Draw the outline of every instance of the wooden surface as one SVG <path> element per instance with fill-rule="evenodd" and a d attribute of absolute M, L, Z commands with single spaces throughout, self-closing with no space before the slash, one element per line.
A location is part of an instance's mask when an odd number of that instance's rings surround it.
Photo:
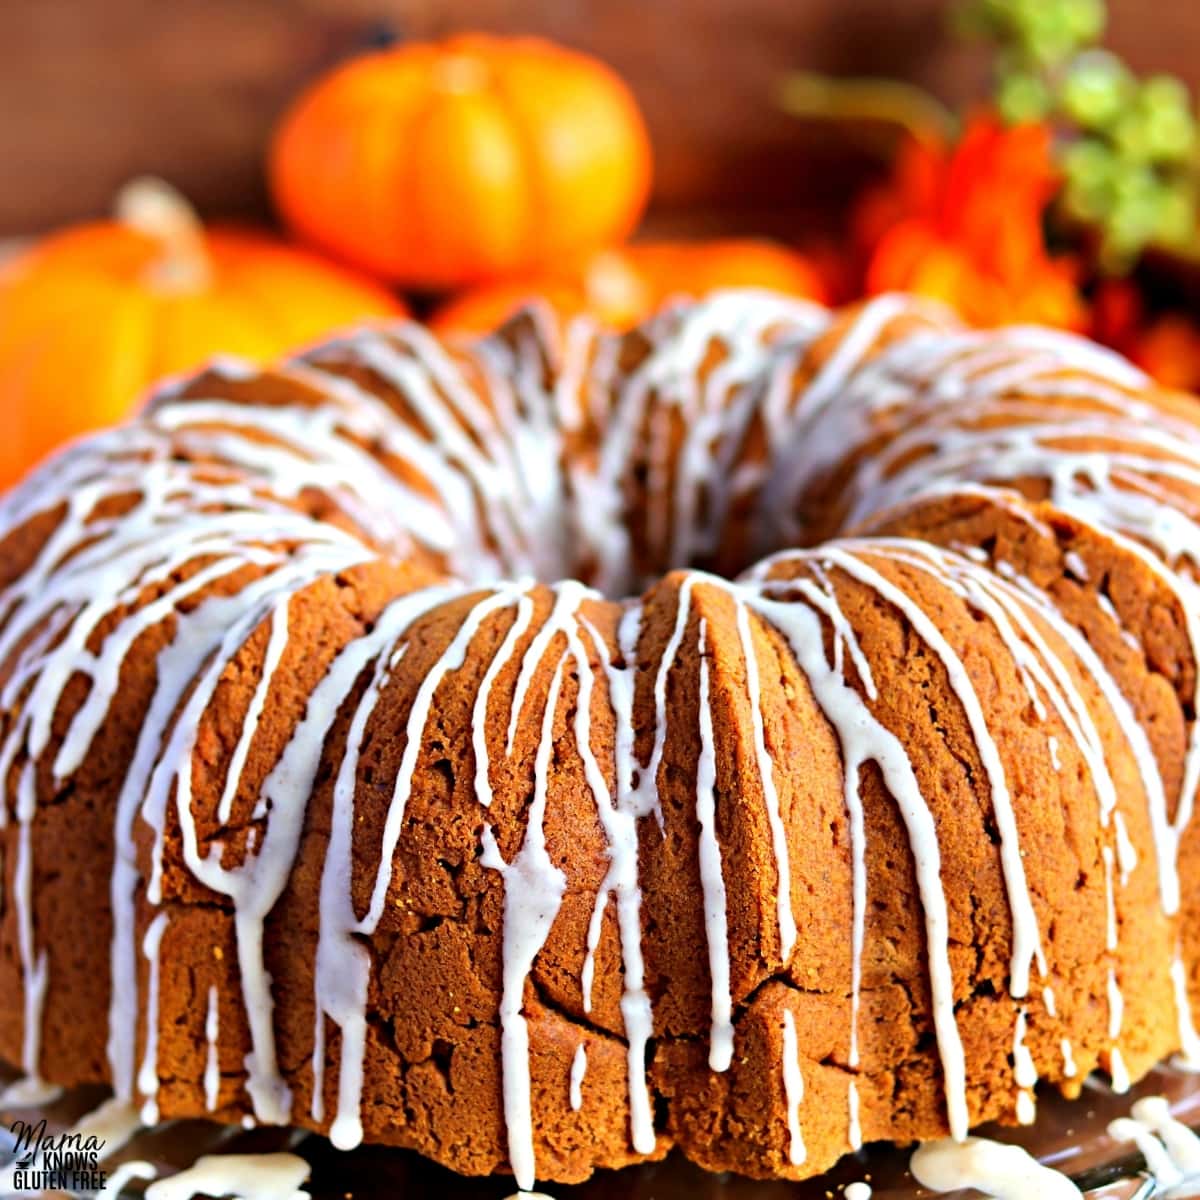
<path fill-rule="evenodd" d="M 954 103 L 981 94 L 984 61 L 944 33 L 946 0 L 0 0 L 0 233 L 30 232 L 69 218 L 104 211 L 115 188 L 134 172 L 155 171 L 183 187 L 210 213 L 262 212 L 261 149 L 273 118 L 304 81 L 387 30 L 402 37 L 425 38 L 466 27 L 541 33 L 602 55 L 632 83 L 647 113 L 657 151 L 659 224 L 670 225 L 699 210 L 724 228 L 779 227 L 812 205 L 834 204 L 854 172 L 871 161 L 825 129 L 806 128 L 772 109 L 773 90 L 791 65 L 837 73 L 883 73 L 920 82 Z M 1200 83 L 1200 3 L 1188 0 L 1150 6 L 1145 0 L 1111 0 L 1114 42 L 1137 66 L 1170 69 Z"/>

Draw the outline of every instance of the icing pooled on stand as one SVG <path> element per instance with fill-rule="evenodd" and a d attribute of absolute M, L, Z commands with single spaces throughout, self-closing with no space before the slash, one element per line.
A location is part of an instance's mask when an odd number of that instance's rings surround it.
<path fill-rule="evenodd" d="M 1132 1105 L 1130 1116 L 1113 1120 L 1108 1127 L 1109 1136 L 1119 1142 L 1132 1142 L 1145 1159 L 1147 1169 L 1153 1177 L 1157 1186 L 1164 1194 L 1174 1197 L 1200 1194 L 1200 1137 L 1187 1126 L 1172 1116 L 1168 1101 L 1162 1096 L 1143 1097 Z"/>
<path fill-rule="evenodd" d="M 306 1161 L 294 1154 L 279 1152 L 266 1154 L 223 1154 L 202 1156 L 191 1166 L 170 1176 L 153 1181 L 145 1190 L 146 1200 L 190 1200 L 197 1196 L 227 1196 L 239 1200 L 303 1200 L 310 1194 L 300 1186 L 309 1178 L 311 1168 Z"/>

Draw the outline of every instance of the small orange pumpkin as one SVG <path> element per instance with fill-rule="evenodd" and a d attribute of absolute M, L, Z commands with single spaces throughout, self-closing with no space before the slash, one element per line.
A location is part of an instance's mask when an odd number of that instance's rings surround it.
<path fill-rule="evenodd" d="M 548 303 L 562 318 L 588 313 L 606 327 L 627 329 L 676 296 L 698 297 L 722 288 L 760 288 L 821 301 L 828 299 L 821 275 L 803 255 L 775 243 L 758 239 L 723 239 L 704 242 L 655 242 L 602 251 L 565 270 L 482 286 L 464 293 L 438 310 L 431 323 L 439 332 L 483 332 L 496 326 L 522 305 L 536 298 Z"/>
<path fill-rule="evenodd" d="M 269 174 L 278 209 L 295 234 L 355 265 L 412 289 L 445 289 L 530 270 L 625 238 L 635 227 L 647 201 L 651 154 L 644 123 L 630 91 L 610 69 L 591 58 L 542 40 L 463 35 L 438 43 L 412 44 L 356 58 L 317 82 L 286 113 L 272 145 Z"/>
<path fill-rule="evenodd" d="M 219 351 L 263 361 L 365 318 L 399 314 L 403 307 L 384 289 L 265 234 L 228 228 L 204 230 L 186 203 L 163 183 L 145 179 L 132 184 L 119 196 L 117 219 L 80 225 L 45 238 L 5 266 L 0 281 L 0 486 L 6 487 L 61 441 L 120 420 L 152 381 L 194 368 Z"/>

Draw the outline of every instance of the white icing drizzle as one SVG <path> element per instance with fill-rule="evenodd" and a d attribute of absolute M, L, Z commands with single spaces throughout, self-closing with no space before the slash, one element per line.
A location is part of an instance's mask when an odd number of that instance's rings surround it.
<path fill-rule="evenodd" d="M 573 1057 L 569 1080 L 569 1101 L 572 1111 L 578 1112 L 583 1106 L 582 1087 L 586 1073 L 587 1063 L 586 1047 L 581 1041 Z"/>
<path fill-rule="evenodd" d="M 862 1147 L 863 1141 L 860 1116 L 860 1100 L 856 1081 L 852 1079 L 848 1086 L 848 1129 L 847 1140 L 850 1150 L 856 1152 Z"/>
<path fill-rule="evenodd" d="M 217 987 L 213 985 L 209 989 L 205 1024 L 206 1054 L 204 1081 L 205 1107 L 208 1112 L 216 1111 L 220 1087 L 219 1048 L 219 1012 Z"/>
<path fill-rule="evenodd" d="M 544 826 L 553 728 L 563 671 L 563 662 L 558 663 L 546 701 L 536 760 L 534 791 L 521 850 L 512 861 L 504 860 L 490 826 L 484 826 L 482 864 L 500 873 L 505 886 L 504 954 L 503 987 L 500 1006 L 504 1112 L 508 1139 L 509 1160 L 519 1187 L 529 1190 L 535 1181 L 534 1143 L 528 1029 L 522 1010 L 526 983 L 556 915 L 566 887 L 566 877 L 550 858 L 545 845 Z"/>
<path fill-rule="evenodd" d="M 161 971 L 160 945 L 168 923 L 167 912 L 158 912 L 147 927 L 142 944 L 142 952 L 149 965 L 146 1003 L 143 1059 L 138 1074 L 138 1089 L 147 1098 L 141 1110 L 142 1124 L 152 1125 L 158 1121 L 157 1092 L 158 1088 L 157 1053 L 159 1006 L 159 987 Z"/>
<path fill-rule="evenodd" d="M 782 1076 L 785 1100 L 789 1141 L 789 1160 L 794 1167 L 803 1164 L 807 1156 L 800 1117 L 800 1108 L 804 1094 L 804 1084 L 799 1058 L 799 1051 L 794 1019 L 791 1009 L 784 1008 L 782 1017 L 781 1052 Z"/>
<path fill-rule="evenodd" d="M 1091 778 L 1099 796 L 1101 825 L 1106 827 L 1112 817 L 1116 835 L 1116 857 L 1123 860 L 1123 869 L 1131 870 L 1137 859 L 1116 809 L 1116 790 L 1104 760 L 1099 736 L 1085 708 L 1047 645 L 1001 585 L 985 576 L 977 577 L 969 594 L 974 604 L 983 604 L 984 610 L 997 617 L 993 601 L 997 601 L 1039 651 L 1050 675 L 1035 663 L 1025 660 L 1041 685 L 1050 689 L 1057 683 L 1061 690 L 1049 690 L 1056 709 L 1067 722 L 1076 744 L 1091 766 Z M 1139 764 L 1153 815 L 1157 811 L 1165 822 L 1166 801 L 1156 763 L 1144 733 L 1111 678 L 1076 631 L 1056 616 L 1055 610 L 1031 587 L 1021 586 L 1020 595 L 1037 602 L 1037 611 L 1091 669 L 1107 700 L 1122 719 L 1120 724 Z M 1114 967 L 1109 966 L 1107 988 L 1110 1016 L 1109 1032 L 1113 1043 L 1110 1068 L 1116 1089 L 1123 1092 L 1130 1084 L 1116 1043 L 1120 1033 L 1124 1006 Z M 1118 946 L 1118 928 L 1113 880 L 1114 849 L 1107 845 L 1100 848 L 1105 869 L 1106 946 L 1114 954 Z M 1019 644 L 1007 635 L 1004 640 L 1020 665 L 1023 655 Z M 1007 621 L 1001 618 L 996 625 L 1003 635 L 1008 630 Z"/>
<path fill-rule="evenodd" d="M 1077 1069 L 1070 1040 L 1066 1038 L 1062 1038 L 1060 1042 L 1060 1049 L 1063 1062 L 1063 1072 L 1065 1078 L 1072 1079 L 1078 1074 Z"/>
<path fill-rule="evenodd" d="M 750 625 L 749 610 L 743 602 L 736 603 L 736 623 L 746 670 L 746 688 L 750 703 L 751 720 L 759 775 L 764 794 L 777 870 L 776 907 L 779 926 L 782 958 L 788 960 L 796 941 L 797 931 L 792 910 L 790 864 L 786 832 L 780 810 L 780 804 L 775 782 L 772 758 L 767 747 L 760 693 L 759 668 Z"/>
<path fill-rule="evenodd" d="M 643 328 L 650 351 L 628 375 L 601 376 L 599 383 L 613 394 L 613 408 L 606 422 L 590 505 L 594 510 L 586 527 L 600 531 L 592 537 L 600 564 L 598 586 L 610 594 L 640 581 L 629 578 L 629 539 L 624 530 L 624 488 L 627 471 L 650 426 L 646 450 L 650 468 L 644 509 L 650 541 L 663 568 L 682 567 L 715 547 L 739 482 L 731 470 L 759 396 L 754 386 L 772 375 L 776 363 L 785 370 L 828 325 L 829 314 L 814 306 L 765 293 L 732 291 L 715 295 L 702 304 L 666 309 Z M 674 455 L 673 479 L 667 469 L 673 416 L 683 430 L 683 443 Z M 707 355 L 719 345 L 722 360 L 701 379 Z"/>
<path fill-rule="evenodd" d="M 691 613 L 691 594 L 696 576 L 689 573 L 679 587 L 675 622 L 656 674 L 654 685 L 654 703 L 655 707 L 654 738 L 650 759 L 644 769 L 637 768 L 639 777 L 636 789 L 645 799 L 661 831 L 665 825 L 658 792 L 658 780 L 668 731 L 667 708 L 667 681 L 669 673 L 676 661 Z"/>
<path fill-rule="evenodd" d="M 970 1137 L 960 1141 L 944 1140 L 926 1143 L 917 1148 L 910 1160 L 911 1174 L 922 1186 L 938 1193 L 974 1189 L 997 1200 L 1026 1200 L 1033 1195 L 1042 1200 L 1083 1200 L 1079 1189 L 1063 1174 L 1039 1163 L 1022 1148 L 976 1137 Z"/>
<path fill-rule="evenodd" d="M 269 639 L 259 681 L 256 687 L 228 768 L 226 781 L 217 811 L 218 820 L 224 824 L 230 820 L 238 786 L 265 707 L 270 687 L 288 644 L 288 610 L 286 604 L 279 604 L 271 613 Z"/>
<path fill-rule="evenodd" d="M 556 433 L 546 416 L 550 398 L 539 389 L 523 389 L 521 399 L 531 406 L 522 415 L 535 424 L 541 436 L 531 455 L 507 435 L 498 415 L 479 399 L 458 362 L 422 327 L 408 323 L 385 332 L 366 330 L 311 352 L 307 362 L 327 376 L 348 360 L 366 368 L 402 398 L 412 415 L 408 421 L 391 421 L 395 453 L 416 465 L 437 490 L 441 509 L 450 519 L 449 545 L 454 548 L 456 573 L 465 574 L 487 562 L 484 574 L 494 577 L 502 571 L 547 573 L 553 559 L 539 561 L 538 546 L 547 544 L 548 516 L 561 510 L 560 480 L 546 470 L 560 459 Z M 481 352 L 481 365 L 503 352 L 494 341 Z M 519 432 L 527 427 L 526 421 L 511 421 L 506 428 Z M 494 381 L 505 377 L 493 364 L 487 378 Z M 357 386 L 343 378 L 342 387 L 357 395 Z M 528 486 L 540 482 L 544 490 Z"/>
<path fill-rule="evenodd" d="M 1113 813 L 1115 836 L 1115 845 L 1116 859 L 1119 871 L 1119 882 L 1122 888 L 1126 886 L 1131 875 L 1138 863 L 1138 857 L 1136 849 L 1128 833 L 1126 823 L 1122 814 L 1118 811 Z"/>
<path fill-rule="evenodd" d="M 1112 1044 L 1109 1053 L 1109 1069 L 1113 1090 L 1120 1094 L 1128 1090 L 1131 1083 L 1117 1044 L 1122 1029 L 1124 1013 L 1124 999 L 1117 979 L 1115 966 L 1109 965 L 1107 970 L 1106 993 L 1109 1013 L 1108 1036 Z M 1106 889 L 1106 947 L 1111 952 L 1116 952 L 1118 941 L 1118 926 L 1113 888 L 1114 852 L 1110 846 L 1101 846 L 1101 853 L 1105 871 Z"/>
<path fill-rule="evenodd" d="M 716 826 L 715 792 L 716 768 L 709 676 L 706 619 L 701 619 L 699 626 L 699 693 L 700 751 L 696 769 L 696 812 L 700 830 L 698 851 L 711 989 L 711 1018 L 708 1062 L 713 1071 L 723 1072 L 729 1068 L 733 1056 L 734 1036 L 725 885 Z"/>
<path fill-rule="evenodd" d="M 223 1154 L 202 1156 L 191 1167 L 151 1183 L 145 1192 L 146 1200 L 190 1200 L 197 1196 L 223 1196 L 241 1200 L 305 1200 L 310 1194 L 300 1186 L 309 1178 L 311 1168 L 305 1160 L 294 1154 L 279 1152 L 264 1154 Z"/>
<path fill-rule="evenodd" d="M 22 768 L 18 778 L 16 816 L 18 824 L 16 859 L 14 870 L 13 889 L 17 918 L 18 946 L 22 972 L 24 1001 L 23 1024 L 22 1065 L 27 1081 L 24 1094 L 30 1097 L 48 1093 L 49 1087 L 41 1081 L 40 1072 L 42 1020 L 48 980 L 48 956 L 45 949 L 37 949 L 34 941 L 32 824 L 36 808 L 33 762 L 29 762 Z M 0 813 L 7 815 L 7 806 L 0 806 Z M 0 817 L 0 828 L 6 822 Z"/>
<path fill-rule="evenodd" d="M 1123 1094 L 1129 1091 L 1132 1085 L 1132 1081 L 1122 1055 L 1118 1047 L 1114 1045 L 1109 1049 L 1109 1071 L 1112 1090 L 1117 1094 Z"/>
<path fill-rule="evenodd" d="M 653 1032 L 652 1006 L 645 988 L 645 967 L 641 943 L 641 894 L 638 879 L 637 821 L 651 813 L 651 803 L 634 781 L 638 766 L 634 752 L 632 714 L 637 632 L 641 609 L 632 604 L 627 610 L 619 632 L 624 669 L 616 667 L 601 636 L 584 619 L 583 625 L 600 655 L 618 728 L 615 747 L 616 804 L 604 789 L 593 789 L 598 801 L 598 813 L 608 841 L 610 866 L 600 890 L 588 934 L 588 950 L 581 981 L 586 1011 L 590 1011 L 591 977 L 605 903 L 610 892 L 614 894 L 624 970 L 621 1009 L 626 1036 L 631 1132 L 633 1147 L 643 1155 L 652 1152 L 656 1143 L 651 1100 L 646 1075 L 646 1051 Z M 581 691 L 576 711 L 578 745 L 585 746 L 588 740 L 578 734 L 579 723 L 586 721 L 590 708 L 591 672 L 581 672 Z M 595 763 L 589 751 L 584 763 Z"/>
<path fill-rule="evenodd" d="M 1033 1091 L 1038 1081 L 1038 1073 L 1032 1055 L 1025 1043 L 1027 1028 L 1026 1009 L 1019 1008 L 1016 1020 L 1013 1045 L 1014 1077 L 1018 1090 L 1016 1102 L 1016 1114 L 1019 1123 L 1023 1125 L 1032 1124 L 1035 1118 L 1036 1110 Z"/>
<path fill-rule="evenodd" d="M 1067 552 L 1064 556 L 1064 563 L 1068 571 L 1078 580 L 1082 582 L 1087 582 L 1090 576 L 1086 563 L 1077 552 L 1072 550 Z"/>

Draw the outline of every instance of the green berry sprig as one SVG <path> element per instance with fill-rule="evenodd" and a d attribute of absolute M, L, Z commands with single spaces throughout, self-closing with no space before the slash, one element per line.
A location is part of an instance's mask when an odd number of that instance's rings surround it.
<path fill-rule="evenodd" d="M 956 14 L 963 30 L 988 39 L 996 48 L 996 103 L 1002 115 L 1011 122 L 1042 121 L 1053 126 L 1064 176 L 1062 203 L 1067 216 L 1099 231 L 1102 264 L 1113 271 L 1126 268 L 1150 244 L 1195 253 L 1200 239 L 1197 178 L 1200 135 L 1190 93 L 1180 81 L 1165 74 L 1139 78 L 1120 58 L 1100 46 L 1107 18 L 1104 0 L 963 0 Z"/>

